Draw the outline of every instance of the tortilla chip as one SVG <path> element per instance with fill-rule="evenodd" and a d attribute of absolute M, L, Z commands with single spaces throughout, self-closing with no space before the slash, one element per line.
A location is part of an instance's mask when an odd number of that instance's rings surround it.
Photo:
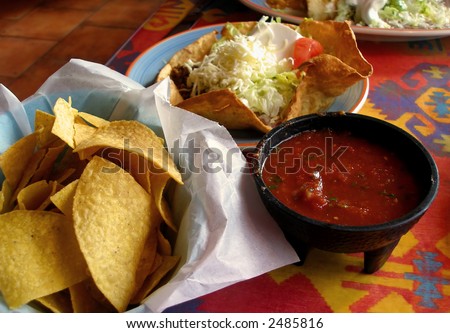
<path fill-rule="evenodd" d="M 51 175 L 49 177 L 50 180 L 55 180 L 61 184 L 67 184 L 80 177 L 81 174 L 88 162 L 87 160 L 80 160 L 78 155 L 73 153 L 73 150 L 68 147 L 67 148 L 62 155 L 54 165 L 52 171 Z"/>
<path fill-rule="evenodd" d="M 66 216 L 71 219 L 72 217 L 73 206 L 74 198 L 79 179 L 72 182 L 51 196 L 50 199 L 57 208 Z"/>
<path fill-rule="evenodd" d="M 151 206 L 151 197 L 134 179 L 131 175 L 123 171 L 118 171 L 113 163 L 99 157 L 94 156 L 87 166 L 79 180 L 74 199 L 73 218 L 76 235 L 92 276 L 99 289 L 118 311 L 125 311 L 134 292 L 135 275 L 144 245 L 151 227 L 149 217 Z M 111 173 L 107 170 L 117 170 Z"/>
<path fill-rule="evenodd" d="M 160 230 L 158 233 L 158 251 L 161 255 L 166 256 L 170 256 L 172 253 L 172 247 L 170 242 L 164 235 Z"/>
<path fill-rule="evenodd" d="M 114 163 L 119 167 L 125 170 L 130 173 L 141 186 L 149 193 L 151 193 L 150 176 L 150 171 L 151 167 L 149 161 L 142 156 L 137 153 L 121 149 L 109 148 L 105 148 L 107 149 L 102 149 L 98 156 L 100 156 Z"/>
<path fill-rule="evenodd" d="M 37 210 L 51 194 L 54 185 L 48 183 L 46 180 L 41 180 L 43 181 L 36 182 L 29 185 L 22 189 L 17 195 L 18 209 L 25 210 Z"/>
<path fill-rule="evenodd" d="M 172 159 L 163 145 L 159 137 L 150 129 L 146 126 L 136 121 L 130 121 L 123 120 L 112 122 L 97 129 L 90 138 L 79 143 L 73 151 L 80 153 L 80 158 L 87 158 L 100 149 L 104 147 L 122 149 L 136 153 L 151 162 L 154 168 L 161 170 L 170 174 L 173 179 L 182 184 L 181 175 Z M 82 154 L 84 150 L 85 154 Z"/>
<path fill-rule="evenodd" d="M 65 169 L 60 175 L 59 173 L 57 178 L 55 178 L 55 180 L 56 182 L 62 184 L 64 183 L 76 173 L 78 171 L 74 168 L 67 168 L 69 169 Z"/>
<path fill-rule="evenodd" d="M 22 178 L 24 171 L 29 168 L 29 162 L 32 157 L 35 150 L 36 145 L 37 141 L 37 135 L 35 132 L 20 139 L 7 149 L 0 157 L 0 167 L 5 177 L 12 189 L 16 188 Z"/>
<path fill-rule="evenodd" d="M 98 313 L 113 312 L 117 312 L 114 308 L 104 297 L 98 289 L 92 279 L 93 278 L 88 278 L 88 279 L 69 287 L 70 295 L 71 302 L 74 313 Z"/>
<path fill-rule="evenodd" d="M 18 210 L 0 215 L 0 270 L 0 289 L 8 306 L 15 309 L 33 300 L 62 290 L 86 278 L 86 265 L 79 248 L 73 230 L 72 224 L 67 221 L 64 215 L 45 211 L 35 211 Z"/>
<path fill-rule="evenodd" d="M 143 250 L 141 256 L 137 269 L 135 279 L 135 287 L 134 291 L 133 296 L 139 291 L 143 284 L 145 280 L 152 272 L 152 268 L 154 264 L 157 252 L 158 239 L 158 235 L 159 225 L 155 225 L 157 226 L 152 228 L 147 239 Z"/>
<path fill-rule="evenodd" d="M 68 102 L 62 98 L 58 98 L 54 106 L 53 111 L 55 115 L 55 120 L 54 124 L 52 128 L 52 133 L 57 136 L 65 142 L 72 148 L 74 148 L 74 127 L 75 121 L 78 111 L 71 106 L 71 98 Z"/>
<path fill-rule="evenodd" d="M 31 183 L 36 182 L 40 180 L 47 179 L 49 178 L 53 168 L 53 166 L 60 155 L 64 150 L 66 148 L 66 144 L 63 142 L 58 140 L 54 140 L 52 146 L 48 147 L 46 152 L 41 161 L 38 167 L 30 180 Z"/>
<path fill-rule="evenodd" d="M 164 196 L 164 192 L 167 184 L 170 179 L 170 175 L 166 173 L 164 174 L 152 174 L 151 177 L 152 194 L 157 208 L 159 213 L 166 223 L 172 230 L 176 232 L 178 228 L 174 223 L 171 209 L 170 209 L 169 205 Z"/>
<path fill-rule="evenodd" d="M 16 187 L 13 195 L 11 199 L 11 203 L 13 203 L 16 199 L 19 192 L 30 183 L 30 181 L 33 176 L 38 168 L 38 167 L 45 155 L 46 151 L 45 149 L 40 149 L 33 154 L 32 154 L 30 159 L 28 161 L 28 165 L 23 174 L 22 177 Z"/>
<path fill-rule="evenodd" d="M 59 292 L 39 298 L 36 301 L 41 304 L 45 307 L 52 312 L 57 313 L 69 313 L 73 312 L 71 303 L 70 296 L 67 289 L 66 289 Z"/>
<path fill-rule="evenodd" d="M 131 301 L 132 304 L 137 304 L 142 302 L 157 286 L 163 277 L 167 275 L 178 263 L 181 257 L 175 256 L 162 256 L 162 261 L 160 265 L 156 269 L 145 281 L 143 287 L 139 291 L 133 298 Z"/>
<path fill-rule="evenodd" d="M 110 122 L 109 121 L 102 118 L 96 116 L 92 114 L 84 112 L 78 112 L 77 116 L 81 118 L 86 122 L 91 125 L 98 128 L 99 127 L 106 125 Z"/>
<path fill-rule="evenodd" d="M 50 195 L 48 195 L 37 209 L 38 210 L 46 210 L 49 206 L 51 203 L 50 197 L 62 188 L 62 185 L 54 181 L 50 181 L 49 184 L 51 188 L 50 193 Z"/>
<path fill-rule="evenodd" d="M 55 120 L 55 116 L 40 110 L 36 110 L 35 117 L 35 132 L 37 132 L 38 138 L 37 142 L 37 146 L 40 148 L 44 147 L 58 139 L 58 137 L 52 133 L 52 128 L 54 124 Z"/>
<path fill-rule="evenodd" d="M 96 129 L 93 127 L 86 124 L 82 124 L 76 123 L 78 124 L 74 124 L 74 138 L 73 136 L 74 144 L 74 148 L 78 145 L 83 141 L 88 139 L 94 134 Z"/>
<path fill-rule="evenodd" d="M 11 204 L 11 200 L 13 195 L 13 191 L 7 180 L 4 180 L 2 186 L 0 193 L 0 214 L 10 211 L 12 209 Z"/>

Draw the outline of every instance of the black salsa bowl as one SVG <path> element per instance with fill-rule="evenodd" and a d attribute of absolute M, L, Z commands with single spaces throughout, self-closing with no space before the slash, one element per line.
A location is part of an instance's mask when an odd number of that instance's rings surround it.
<path fill-rule="evenodd" d="M 437 166 L 431 155 L 423 145 L 413 136 L 400 128 L 385 121 L 373 117 L 357 114 L 336 112 L 322 115 L 317 114 L 298 117 L 282 124 L 270 131 L 259 141 L 249 162 L 258 192 L 266 208 L 282 230 L 286 238 L 299 255 L 300 265 L 304 263 L 310 249 L 315 248 L 327 251 L 341 253 L 364 252 L 364 273 L 372 273 L 380 269 L 389 257 L 401 238 L 405 234 L 416 224 L 429 208 L 438 193 L 439 177 Z M 320 221 L 301 214 L 288 207 L 275 197 L 263 179 L 262 174 L 263 167 L 271 151 L 281 143 L 305 131 L 319 130 L 324 128 L 349 131 L 354 134 L 388 148 L 403 160 L 409 166 L 420 187 L 420 196 L 419 203 L 412 209 L 400 217 L 380 223 L 364 225 L 344 225 Z"/>

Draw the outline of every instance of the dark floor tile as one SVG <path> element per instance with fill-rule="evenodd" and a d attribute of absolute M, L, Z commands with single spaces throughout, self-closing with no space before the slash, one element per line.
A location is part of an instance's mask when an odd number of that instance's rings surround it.
<path fill-rule="evenodd" d="M 19 19 L 34 9 L 38 5 L 41 0 L 11 0 L 6 1 L 2 1 L 1 5 L 0 14 L 0 18 L 5 19 Z"/>
<path fill-rule="evenodd" d="M 21 74 L 47 52 L 55 45 L 55 41 L 35 40 L 23 38 L 7 37 L 0 37 L 0 76 L 3 76 L 16 78 Z"/>
<path fill-rule="evenodd" d="M 3 29 L 3 35 L 24 37 L 41 39 L 58 40 L 65 36 L 79 25 L 90 15 L 90 11 L 67 9 L 43 8 L 37 8 L 23 17 L 15 23 Z"/>
<path fill-rule="evenodd" d="M 76 58 L 101 63 L 106 63 L 127 39 L 134 33 L 133 29 L 112 28 L 100 27 L 86 25 L 79 28 L 74 31 L 63 40 L 52 50 L 45 57 L 55 59 L 61 61 L 68 61 L 72 58 Z"/>
<path fill-rule="evenodd" d="M 14 81 L 14 78 L 8 77 L 0 76 L 0 84 L 2 84 L 7 87 L 9 88 L 10 84 Z"/>
<path fill-rule="evenodd" d="M 42 59 L 37 62 L 33 65 L 18 78 L 9 84 L 8 88 L 14 93 L 19 100 L 23 100 L 30 96 L 34 94 L 45 81 L 60 68 L 66 63 L 50 59 Z"/>
<path fill-rule="evenodd" d="M 2 3 L 0 9 L 0 83 L 10 89 L 21 101 L 32 95 L 51 75 L 72 58 L 76 58 L 105 64 L 145 21 L 165 0 L 15 0 Z"/>
<path fill-rule="evenodd" d="M 47 0 L 42 3 L 43 7 L 56 8 L 62 8 L 79 9 L 93 11 L 98 9 L 104 4 L 108 2 L 108 0 Z"/>
<path fill-rule="evenodd" d="M 165 1 L 163 0 L 156 0 L 152 1 L 140 0 L 114 0 L 107 3 L 97 12 L 89 18 L 88 23 L 94 25 L 110 27 L 123 27 L 135 29 L 142 25 L 145 20 Z"/>
<path fill-rule="evenodd" d="M 15 22 L 15 20 L 4 19 L 0 19 L 0 36 L 1 36 L 4 29 L 5 29 Z"/>

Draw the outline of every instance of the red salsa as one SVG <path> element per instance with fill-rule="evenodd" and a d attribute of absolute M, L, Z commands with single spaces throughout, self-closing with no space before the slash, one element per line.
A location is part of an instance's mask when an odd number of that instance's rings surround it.
<path fill-rule="evenodd" d="M 272 150 L 264 164 L 262 175 L 264 181 L 275 197 L 291 209 L 305 216 L 318 220 L 336 224 L 357 226 L 382 223 L 400 217 L 418 205 L 420 198 L 419 186 L 403 161 L 388 149 L 345 131 L 334 131 L 330 129 L 323 129 L 303 132 L 281 143 Z"/>

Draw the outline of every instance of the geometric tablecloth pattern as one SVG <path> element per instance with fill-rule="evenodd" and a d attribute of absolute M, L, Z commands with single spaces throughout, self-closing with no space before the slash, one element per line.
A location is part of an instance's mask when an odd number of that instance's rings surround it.
<path fill-rule="evenodd" d="M 368 98 L 360 112 L 392 123 L 410 132 L 427 147 L 437 162 L 440 176 L 439 193 L 429 210 L 414 228 L 403 237 L 384 266 L 374 274 L 362 274 L 363 254 L 337 254 L 313 249 L 303 266 L 290 265 L 165 310 L 169 312 L 387 312 L 450 312 L 450 37 L 441 39 L 418 41 L 390 42 L 357 41 L 362 53 L 373 66 L 374 72 L 371 78 Z M 235 20 L 255 20 L 262 15 L 234 2 L 217 0 L 204 10 L 200 18 L 185 22 L 194 6 L 189 0 L 179 0 L 176 7 L 170 0 L 148 21 L 110 62 L 109 66 L 123 73 L 139 53 L 177 29 L 188 29 L 185 24 L 198 26 L 228 21 L 231 17 Z"/>

